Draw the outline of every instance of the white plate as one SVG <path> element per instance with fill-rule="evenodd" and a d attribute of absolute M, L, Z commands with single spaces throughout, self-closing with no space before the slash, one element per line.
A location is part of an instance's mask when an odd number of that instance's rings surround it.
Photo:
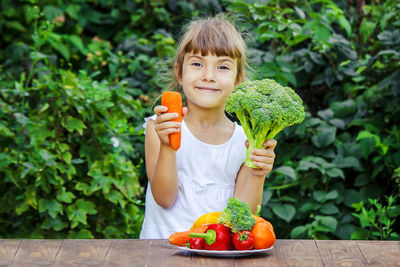
<path fill-rule="evenodd" d="M 212 250 L 204 250 L 192 249 L 185 247 L 177 246 L 173 246 L 181 250 L 193 253 L 200 255 L 208 256 L 223 257 L 235 257 L 252 255 L 262 253 L 264 253 L 273 249 L 273 246 L 269 247 L 271 248 L 263 249 L 243 250 L 226 250 L 222 251 Z"/>

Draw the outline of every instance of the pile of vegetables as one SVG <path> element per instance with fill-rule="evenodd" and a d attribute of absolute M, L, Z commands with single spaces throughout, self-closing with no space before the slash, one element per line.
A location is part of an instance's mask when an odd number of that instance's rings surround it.
<path fill-rule="evenodd" d="M 286 127 L 303 122 L 305 115 L 302 98 L 296 94 L 294 90 L 288 87 L 284 87 L 272 79 L 262 79 L 264 80 L 246 81 L 239 85 L 236 89 L 227 99 L 225 108 L 228 113 L 235 113 L 241 124 L 244 130 L 249 143 L 246 155 L 245 163 L 248 167 L 257 168 L 250 159 L 252 150 L 262 148 L 264 141 L 268 139 L 272 139 L 281 131 Z"/>
<path fill-rule="evenodd" d="M 230 198 L 225 208 L 220 212 L 213 212 L 205 214 L 198 218 L 193 224 L 192 228 L 187 231 L 174 233 L 169 238 L 169 242 L 174 245 L 181 246 L 186 246 L 192 249 L 219 250 L 240 250 L 263 249 L 270 248 L 274 243 L 276 239 L 273 227 L 270 223 L 258 215 L 261 209 L 259 205 L 256 215 L 252 215 L 248 204 L 235 198 Z"/>

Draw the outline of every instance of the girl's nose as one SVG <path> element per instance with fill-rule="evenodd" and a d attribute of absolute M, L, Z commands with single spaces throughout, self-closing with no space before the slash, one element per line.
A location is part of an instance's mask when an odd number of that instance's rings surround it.
<path fill-rule="evenodd" d="M 202 76 L 202 80 L 205 81 L 215 81 L 215 76 L 214 72 L 212 68 L 204 68 L 203 71 Z"/>

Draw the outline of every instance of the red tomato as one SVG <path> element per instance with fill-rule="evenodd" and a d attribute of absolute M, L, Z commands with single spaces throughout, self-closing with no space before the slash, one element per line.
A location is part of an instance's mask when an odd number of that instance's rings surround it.
<path fill-rule="evenodd" d="M 204 239 L 200 237 L 193 237 L 189 239 L 189 248 L 194 249 L 204 249 Z"/>
<path fill-rule="evenodd" d="M 253 237 L 252 233 L 249 231 L 239 231 L 234 234 L 232 240 L 234 247 L 238 250 L 249 250 L 253 249 L 254 246 Z"/>

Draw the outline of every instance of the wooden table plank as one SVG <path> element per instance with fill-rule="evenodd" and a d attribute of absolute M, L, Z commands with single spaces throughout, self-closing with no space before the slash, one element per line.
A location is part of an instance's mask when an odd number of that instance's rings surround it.
<path fill-rule="evenodd" d="M 315 266 L 323 266 L 323 262 L 321 256 L 314 240 L 280 240 L 276 244 L 279 262 L 280 266 L 304 266 L 308 267 Z"/>
<path fill-rule="evenodd" d="M 235 258 L 235 266 L 252 267 L 264 266 L 273 267 L 279 267 L 279 261 L 277 249 L 279 241 L 281 240 L 277 240 L 275 244 L 273 249 L 265 253 L 259 254 L 243 257 L 239 257 Z"/>
<path fill-rule="evenodd" d="M 101 239 L 93 240 L 82 240 L 70 239 L 64 241 L 57 256 L 56 255 L 54 266 L 99 266 L 105 264 L 105 259 L 110 248 L 113 240 L 105 240 Z"/>
<path fill-rule="evenodd" d="M 58 253 L 63 241 L 59 240 L 34 240 L 24 239 L 21 243 L 17 253 L 15 256 L 12 266 L 24 267 L 25 266 L 52 266 L 53 263 L 57 254 Z"/>
<path fill-rule="evenodd" d="M 192 257 L 179 254 L 179 251 L 168 244 L 167 240 L 152 240 L 150 250 L 149 256 L 147 259 L 146 266 L 178 266 L 176 267 L 183 266 L 189 266 L 190 261 Z"/>
<path fill-rule="evenodd" d="M 9 239 L 11 240 L 4 239 L 0 239 L 0 266 L 7 266 L 11 264 L 17 252 L 21 242 L 21 240 L 15 240 Z"/>
<path fill-rule="evenodd" d="M 360 249 L 364 256 L 370 266 L 400 266 L 400 241 L 357 241 L 357 245 Z"/>
<path fill-rule="evenodd" d="M 113 240 L 112 244 L 108 253 L 105 259 L 105 266 L 146 266 L 146 263 L 150 256 L 152 242 L 145 240 Z"/>
<path fill-rule="evenodd" d="M 321 240 L 317 240 L 316 243 L 319 250 L 325 267 L 334 266 L 368 266 L 368 264 L 359 248 L 355 242 L 343 241 Z"/>
<path fill-rule="evenodd" d="M 215 267 L 227 267 L 234 266 L 234 258 L 208 257 L 190 253 L 180 250 L 169 244 L 167 240 L 153 240 L 152 245 L 151 255 L 148 262 L 147 261 L 147 266 L 176 266 L 189 267 L 187 266 L 196 267 L 210 266 Z"/>
<path fill-rule="evenodd" d="M 44 240 L 24 239 L 21 243 L 17 253 L 16 254 L 12 266 L 50 266 L 52 265 L 57 254 L 61 246 L 62 242 L 61 240 Z"/>

